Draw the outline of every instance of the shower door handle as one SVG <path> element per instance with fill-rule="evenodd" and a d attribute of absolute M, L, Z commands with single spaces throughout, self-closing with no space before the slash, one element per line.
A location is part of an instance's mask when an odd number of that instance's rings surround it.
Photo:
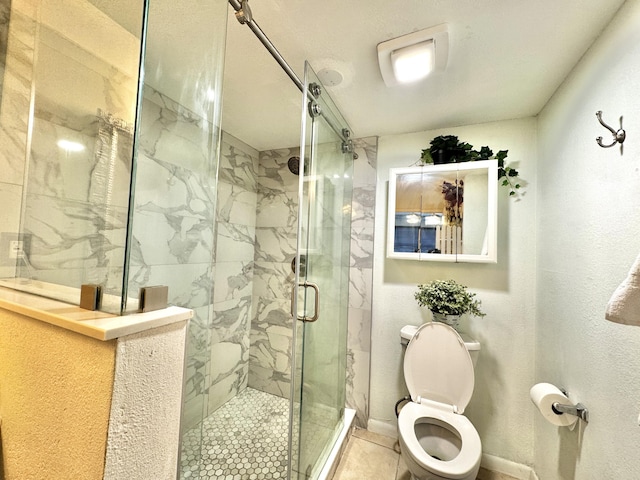
<path fill-rule="evenodd" d="M 319 315 L 319 288 L 317 284 L 310 282 L 303 282 L 299 283 L 297 287 L 292 288 L 291 299 L 291 314 L 301 321 L 306 322 L 314 322 L 318 319 Z M 310 317 L 305 316 L 307 315 L 299 316 L 294 310 L 295 302 L 295 298 L 298 291 L 298 287 L 302 287 L 306 290 L 308 288 L 312 288 L 314 291 L 314 314 Z M 306 315 L 306 308 L 305 313 Z"/>

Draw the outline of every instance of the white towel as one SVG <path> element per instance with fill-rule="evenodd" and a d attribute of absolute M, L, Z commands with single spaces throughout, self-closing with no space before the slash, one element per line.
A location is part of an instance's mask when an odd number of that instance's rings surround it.
<path fill-rule="evenodd" d="M 607 306 L 605 318 L 610 321 L 623 324 L 640 326 L 640 256 L 638 256 L 627 277 L 618 287 L 613 294 Z"/>

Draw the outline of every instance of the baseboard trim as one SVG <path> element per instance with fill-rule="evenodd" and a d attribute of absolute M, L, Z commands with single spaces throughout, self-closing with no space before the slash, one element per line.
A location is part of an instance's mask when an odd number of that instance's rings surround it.
<path fill-rule="evenodd" d="M 486 469 L 492 471 L 509 475 L 520 480 L 538 480 L 538 478 L 534 471 L 530 466 L 514 462 L 495 456 L 483 453 L 481 461 L 481 466 Z"/>
<path fill-rule="evenodd" d="M 386 422 L 378 420 L 373 419 L 369 419 L 367 423 L 367 430 L 368 430 L 374 433 L 397 439 L 398 437 L 397 428 L 397 424 L 395 423 L 392 425 Z"/>

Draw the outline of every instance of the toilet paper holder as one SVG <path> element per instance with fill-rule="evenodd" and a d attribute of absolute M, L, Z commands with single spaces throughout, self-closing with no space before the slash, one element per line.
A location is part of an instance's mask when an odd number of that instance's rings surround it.
<path fill-rule="evenodd" d="M 572 405 L 562 404 L 558 402 L 552 403 L 552 409 L 554 413 L 558 415 L 565 414 L 576 416 L 588 424 L 589 418 L 589 413 L 587 408 L 583 404 L 579 403 Z M 565 389 L 561 388 L 563 394 L 568 397 L 568 393 Z"/>

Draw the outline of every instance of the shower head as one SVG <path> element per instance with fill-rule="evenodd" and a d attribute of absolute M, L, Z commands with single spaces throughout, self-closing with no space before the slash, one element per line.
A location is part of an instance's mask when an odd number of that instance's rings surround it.
<path fill-rule="evenodd" d="M 295 175 L 299 175 L 300 165 L 300 157 L 296 156 L 293 156 L 289 158 L 288 163 L 288 167 L 291 172 Z"/>

